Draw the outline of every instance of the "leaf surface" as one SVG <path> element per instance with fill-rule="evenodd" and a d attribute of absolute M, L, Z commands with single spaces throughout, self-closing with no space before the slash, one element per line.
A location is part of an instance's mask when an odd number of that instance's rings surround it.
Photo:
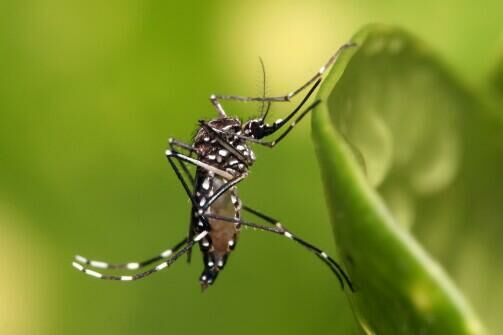
<path fill-rule="evenodd" d="M 461 294 L 438 263 L 432 258 L 409 232 L 419 214 L 421 200 L 434 197 L 452 186 L 459 176 L 463 150 L 463 116 L 472 111 L 475 103 L 471 97 L 450 73 L 428 50 L 423 44 L 401 30 L 383 26 L 371 25 L 361 30 L 353 39 L 357 46 L 343 53 L 334 65 L 319 91 L 321 102 L 315 110 L 312 118 L 313 136 L 319 161 L 334 233 L 344 264 L 357 289 L 356 293 L 347 293 L 360 324 L 368 334 L 483 334 L 483 327 Z"/>

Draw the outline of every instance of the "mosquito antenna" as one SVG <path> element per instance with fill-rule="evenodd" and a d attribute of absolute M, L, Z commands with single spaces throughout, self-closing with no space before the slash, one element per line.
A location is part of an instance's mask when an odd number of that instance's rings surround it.
<path fill-rule="evenodd" d="M 262 86 L 263 88 L 262 93 L 262 97 L 264 97 L 265 99 L 266 93 L 266 74 L 265 65 L 263 60 L 262 57 L 259 57 L 260 65 L 261 63 L 262 77 Z M 265 109 L 265 101 L 263 101 L 262 100 L 260 116 L 261 114 L 261 120 L 264 120 L 266 115 L 267 115 L 269 109 L 270 103 L 267 104 L 267 109 Z"/>
<path fill-rule="evenodd" d="M 268 114 L 271 106 L 271 101 L 268 101 L 266 102 L 267 106 L 265 112 L 261 117 L 261 121 L 264 121 Z"/>

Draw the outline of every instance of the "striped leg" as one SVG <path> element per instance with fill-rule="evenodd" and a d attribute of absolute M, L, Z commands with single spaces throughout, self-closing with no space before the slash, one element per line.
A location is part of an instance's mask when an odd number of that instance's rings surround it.
<path fill-rule="evenodd" d="M 242 208 L 245 211 L 251 213 L 269 223 L 272 225 L 276 226 L 277 228 L 282 229 L 283 227 L 279 221 L 273 218 L 254 209 L 248 206 L 243 205 Z"/>
<path fill-rule="evenodd" d="M 158 255 L 143 261 L 138 262 L 118 263 L 111 263 L 100 261 L 95 260 L 91 260 L 79 255 L 75 256 L 75 261 L 83 265 L 96 268 L 105 269 L 121 269 L 134 270 L 142 268 L 153 263 L 155 263 L 161 260 L 166 259 L 173 255 L 173 253 L 177 252 L 182 246 L 186 244 L 188 239 L 184 238 L 182 241 L 175 245 L 172 249 L 168 249 L 164 251 Z"/>
<path fill-rule="evenodd" d="M 265 214 L 247 206 L 243 206 L 243 210 L 253 214 L 258 217 L 269 223 L 277 228 L 279 232 L 283 231 L 283 235 L 296 241 L 317 254 L 326 263 L 330 263 L 329 266 L 333 269 L 337 269 L 342 275 L 348 284 L 351 290 L 354 291 L 349 279 L 339 264 L 324 252 L 315 246 L 308 243 L 300 239 L 295 236 L 284 227 L 282 225 L 279 221 Z"/>
<path fill-rule="evenodd" d="M 274 224 L 274 227 L 265 226 L 249 222 L 244 221 L 240 219 L 233 218 L 210 214 L 205 214 L 206 217 L 238 224 L 260 230 L 270 232 L 281 235 L 298 243 L 313 253 L 327 265 L 329 266 L 333 273 L 337 276 L 342 288 L 344 288 L 344 282 L 346 282 L 352 292 L 354 292 L 354 288 L 348 276 L 337 262 L 322 250 L 298 237 L 293 234 L 282 226 L 280 223 L 273 219 L 254 210 L 253 213 L 260 217 L 273 224 Z"/>
<path fill-rule="evenodd" d="M 109 280 L 128 281 L 132 281 L 144 278 L 148 276 L 164 269 L 168 267 L 172 264 L 181 256 L 191 249 L 194 245 L 208 234 L 208 231 L 204 231 L 197 235 L 182 248 L 165 261 L 154 267 L 147 270 L 143 272 L 132 275 L 109 275 L 100 273 L 85 267 L 81 263 L 73 262 L 72 264 L 76 269 L 90 276 L 100 279 Z"/>
<path fill-rule="evenodd" d="M 321 67 L 319 71 L 305 83 L 295 90 L 287 94 L 282 96 L 270 97 L 252 97 L 228 95 L 213 95 L 209 98 L 221 116 L 225 116 L 223 109 L 218 100 L 231 100 L 245 102 L 257 101 L 272 102 L 286 102 L 291 100 L 296 95 L 301 92 L 323 76 L 326 71 L 335 61 L 338 57 L 345 49 L 355 46 L 355 43 L 346 43 L 339 48 L 330 58 L 325 65 Z"/>

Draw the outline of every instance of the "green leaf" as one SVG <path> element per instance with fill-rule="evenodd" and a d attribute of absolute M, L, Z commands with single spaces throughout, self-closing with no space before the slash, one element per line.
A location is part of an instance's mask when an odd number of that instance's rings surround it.
<path fill-rule="evenodd" d="M 420 214 L 421 199 L 430 199 L 448 189 L 455 181 L 461 166 L 462 140 L 461 127 L 463 115 L 474 109 L 474 100 L 424 45 L 399 29 L 373 25 L 361 30 L 353 39 L 357 46 L 344 52 L 336 62 L 321 87 L 319 94 L 321 101 L 312 116 L 313 136 L 321 170 L 334 233 L 344 264 L 356 287 L 356 293 L 347 293 L 360 325 L 368 334 L 484 334 L 483 327 L 465 300 L 444 271 L 429 255 L 411 234 L 410 229 Z"/>

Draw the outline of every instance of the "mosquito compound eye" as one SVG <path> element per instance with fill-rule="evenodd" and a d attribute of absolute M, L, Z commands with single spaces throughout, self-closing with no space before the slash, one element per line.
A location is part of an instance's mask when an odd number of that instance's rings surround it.
<path fill-rule="evenodd" d="M 263 122 L 262 122 L 258 120 L 251 120 L 245 125 L 244 130 L 245 135 L 251 137 L 258 139 L 263 138 L 262 134 Z"/>

